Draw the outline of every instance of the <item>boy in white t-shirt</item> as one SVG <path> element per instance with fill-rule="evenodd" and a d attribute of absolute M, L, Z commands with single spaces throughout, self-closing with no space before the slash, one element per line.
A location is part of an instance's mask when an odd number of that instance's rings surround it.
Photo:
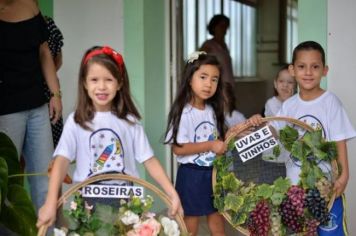
<path fill-rule="evenodd" d="M 325 63 L 325 53 L 321 45 L 313 41 L 307 41 L 299 44 L 294 50 L 293 53 L 292 63 L 289 67 L 290 74 L 295 77 L 299 87 L 299 93 L 293 96 L 284 102 L 277 116 L 291 117 L 302 121 L 308 124 L 315 129 L 322 129 L 323 137 L 328 141 L 335 141 L 337 146 L 337 161 L 340 167 L 340 173 L 334 184 L 334 191 L 336 194 L 336 198 L 330 211 L 331 221 L 326 225 L 322 225 L 318 227 L 318 236 L 339 236 L 348 235 L 346 225 L 344 208 L 345 200 L 344 192 L 349 178 L 349 169 L 347 155 L 347 146 L 346 142 L 350 139 L 355 137 L 356 133 L 339 99 L 333 93 L 323 90 L 320 86 L 320 80 L 328 73 L 328 67 Z M 295 161 L 291 160 L 286 163 L 287 171 L 287 175 L 291 180 L 294 185 L 298 182 L 300 170 L 300 165 Z M 257 125 L 261 122 L 257 114 L 249 119 L 252 124 Z M 323 170 L 330 168 L 328 164 L 324 163 L 318 163 Z"/>

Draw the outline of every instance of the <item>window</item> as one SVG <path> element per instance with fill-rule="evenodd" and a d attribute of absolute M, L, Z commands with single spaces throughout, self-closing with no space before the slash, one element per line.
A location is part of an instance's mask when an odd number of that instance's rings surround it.
<path fill-rule="evenodd" d="M 232 58 L 233 69 L 235 77 L 252 77 L 256 76 L 256 10 L 254 6 L 249 5 L 233 0 L 183 0 L 183 51 L 184 58 L 187 58 L 189 54 L 198 49 L 206 39 L 213 37 L 207 32 L 207 26 L 211 18 L 216 14 L 223 14 L 230 18 L 230 26 L 225 39 Z"/>
<path fill-rule="evenodd" d="M 297 46 L 298 40 L 298 28 L 297 30 L 298 19 L 297 8 L 298 10 L 297 1 L 298 0 L 287 0 L 286 11 L 286 48 L 285 53 L 286 53 L 285 57 L 287 63 L 291 63 L 292 59 L 292 55 L 294 47 Z"/>

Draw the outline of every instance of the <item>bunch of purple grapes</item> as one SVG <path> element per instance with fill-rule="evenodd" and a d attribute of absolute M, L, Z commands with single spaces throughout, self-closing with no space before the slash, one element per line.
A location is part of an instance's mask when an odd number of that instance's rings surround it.
<path fill-rule="evenodd" d="M 256 207 L 250 214 L 249 218 L 247 222 L 247 227 L 250 232 L 250 236 L 268 236 L 268 232 L 270 228 L 269 216 L 270 214 L 270 209 L 267 202 L 265 201 L 260 201 L 256 206 Z"/>
<path fill-rule="evenodd" d="M 306 233 L 305 231 L 305 236 L 316 236 L 317 234 L 317 230 L 319 223 L 320 222 L 315 219 L 308 219 L 305 223 Z"/>
<path fill-rule="evenodd" d="M 328 211 L 325 199 L 320 196 L 320 193 L 318 189 L 309 189 L 307 192 L 306 198 L 305 200 L 305 204 L 312 216 L 323 225 L 327 224 L 330 219 L 330 215 Z"/>
<path fill-rule="evenodd" d="M 290 187 L 287 193 L 287 195 L 290 200 L 292 204 L 295 208 L 298 216 L 302 216 L 304 213 L 304 202 L 305 194 L 304 189 L 298 186 L 294 185 Z"/>
<path fill-rule="evenodd" d="M 289 229 L 295 233 L 301 232 L 303 230 L 304 210 L 304 199 L 305 195 L 304 191 L 301 187 L 297 186 L 291 186 L 287 193 L 287 198 L 284 199 L 281 204 L 279 210 L 279 212 L 282 218 L 282 223 L 288 227 L 288 229 Z"/>

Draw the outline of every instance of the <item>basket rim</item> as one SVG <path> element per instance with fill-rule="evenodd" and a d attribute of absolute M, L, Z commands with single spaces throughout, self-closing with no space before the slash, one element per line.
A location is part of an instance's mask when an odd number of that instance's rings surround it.
<path fill-rule="evenodd" d="M 299 120 L 293 118 L 280 116 L 272 116 L 268 117 L 261 118 L 263 124 L 269 121 L 286 121 L 301 127 L 308 131 L 313 131 L 313 128 L 307 124 Z M 238 134 L 253 126 L 253 125 L 246 121 L 245 122 L 237 124 L 229 129 L 226 134 L 224 142 L 227 145 L 231 140 L 233 138 Z M 245 228 L 241 226 L 234 226 L 230 215 L 225 211 L 221 213 L 231 226 L 237 230 L 241 233 L 246 236 L 250 235 L 249 231 Z M 215 187 L 217 183 L 217 170 L 214 165 L 212 176 L 212 183 L 213 191 L 215 191 Z M 336 160 L 334 160 L 330 163 L 332 167 L 332 175 L 335 176 L 338 172 L 338 168 Z M 328 209 L 330 211 L 336 197 L 336 193 L 334 191 L 328 204 Z"/>
<path fill-rule="evenodd" d="M 145 180 L 132 176 L 119 173 L 115 173 L 113 174 L 102 174 L 91 177 L 83 181 L 76 184 L 71 187 L 65 192 L 62 195 L 58 200 L 57 205 L 57 209 L 64 203 L 69 196 L 76 192 L 81 188 L 92 183 L 102 180 L 123 180 L 132 182 L 140 185 L 152 191 L 158 195 L 169 208 L 172 204 L 170 198 L 164 192 L 154 185 L 150 183 Z M 186 234 L 188 233 L 184 220 L 183 216 L 178 211 L 174 218 L 177 222 L 181 231 L 181 233 Z M 46 234 L 48 226 L 43 224 L 38 231 L 38 236 L 43 236 Z"/>

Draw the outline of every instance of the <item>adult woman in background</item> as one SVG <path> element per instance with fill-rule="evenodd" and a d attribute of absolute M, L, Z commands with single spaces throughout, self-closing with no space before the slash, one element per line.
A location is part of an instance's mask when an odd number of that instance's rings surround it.
<path fill-rule="evenodd" d="M 230 24 L 229 18 L 224 15 L 220 14 L 212 17 L 207 27 L 208 31 L 213 37 L 213 38 L 206 40 L 201 47 L 200 50 L 204 51 L 215 56 L 219 62 L 222 69 L 221 78 L 224 85 L 224 89 L 225 111 L 225 115 L 226 125 L 230 127 L 236 124 L 245 120 L 244 115 L 238 111 L 237 112 L 236 106 L 235 85 L 232 66 L 232 60 L 230 55 L 229 50 L 225 42 L 225 36 L 228 28 Z"/>
<path fill-rule="evenodd" d="M 0 115 L 0 131 L 4 132 L 11 138 L 15 145 L 19 154 L 23 154 L 26 164 L 25 169 L 27 173 L 37 173 L 46 172 L 53 150 L 53 146 L 49 119 L 51 116 L 52 123 L 56 123 L 61 114 L 62 109 L 60 89 L 56 75 L 56 71 L 47 42 L 48 33 L 44 19 L 39 11 L 37 4 L 35 0 L 0 0 Z M 31 190 L 31 197 L 37 211 L 44 202 L 48 186 L 48 180 L 47 176 L 36 176 L 28 178 Z M 43 82 L 44 78 L 51 92 L 51 98 L 49 102 L 49 112 L 43 90 Z"/>
<path fill-rule="evenodd" d="M 228 47 L 225 42 L 225 36 L 228 28 L 230 24 L 229 18 L 224 15 L 220 14 L 218 15 L 214 15 L 210 21 L 207 27 L 208 31 L 213 37 L 213 38 L 206 40 L 203 44 L 200 50 L 216 56 L 219 62 L 222 67 L 222 76 L 223 82 L 227 82 L 231 85 L 233 89 L 235 87 L 234 83 L 234 79 L 232 66 L 232 62 Z"/>

